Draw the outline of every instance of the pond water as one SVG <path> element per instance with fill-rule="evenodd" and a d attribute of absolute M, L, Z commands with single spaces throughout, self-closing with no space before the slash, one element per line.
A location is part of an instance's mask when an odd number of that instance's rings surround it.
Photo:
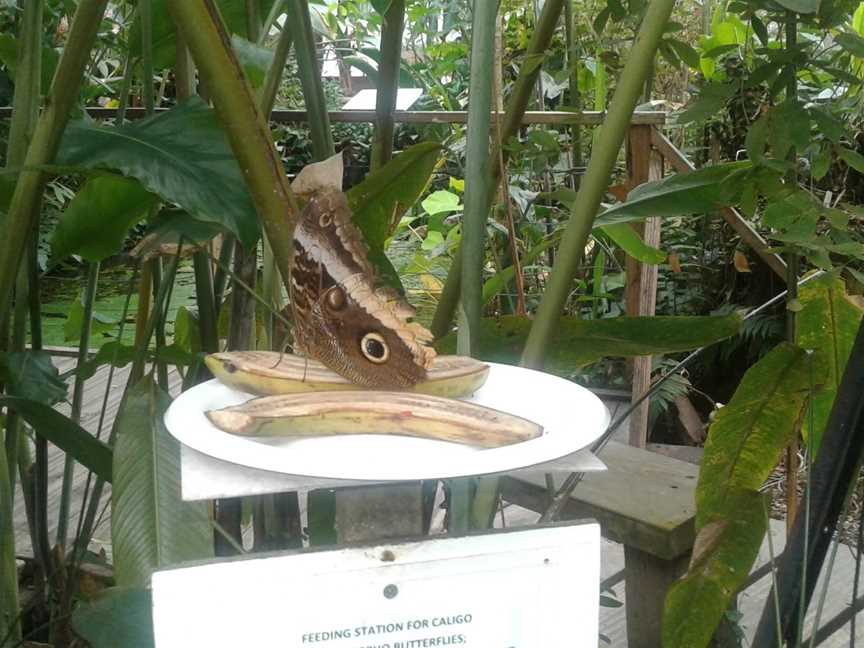
<path fill-rule="evenodd" d="M 86 281 L 84 268 L 78 275 L 52 276 L 42 280 L 42 320 L 43 342 L 44 346 L 77 346 L 79 338 L 76 326 L 70 326 L 70 314 L 74 315 L 74 301 L 81 298 Z M 101 270 L 94 312 L 94 331 L 91 337 L 91 347 L 96 348 L 104 342 L 116 339 L 133 272 L 128 266 L 115 266 Z M 183 263 L 178 269 L 169 307 L 166 331 L 170 344 L 177 309 L 182 306 L 195 307 L 195 287 L 192 263 Z M 132 343 L 134 339 L 135 321 L 138 299 L 138 280 L 132 287 L 132 294 L 123 333 L 123 342 Z"/>

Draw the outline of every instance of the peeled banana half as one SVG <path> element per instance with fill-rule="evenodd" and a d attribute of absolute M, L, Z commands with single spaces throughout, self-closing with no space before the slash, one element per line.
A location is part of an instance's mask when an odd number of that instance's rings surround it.
<path fill-rule="evenodd" d="M 272 395 L 341 390 L 362 390 L 363 386 L 352 383 L 314 360 L 295 355 L 264 351 L 239 351 L 210 354 L 205 361 L 207 367 L 220 382 L 238 390 L 258 395 Z M 472 358 L 457 356 L 437 356 L 428 372 L 428 379 L 414 386 L 413 392 L 449 398 L 457 398 L 471 395 L 485 383 L 489 372 L 489 366 Z"/>
<path fill-rule="evenodd" d="M 261 397 L 236 406 L 205 412 L 208 419 L 221 430 L 236 435 L 265 437 L 291 437 L 359 434 L 391 434 L 452 442 L 484 448 L 493 448 L 534 439 L 542 435 L 542 426 L 522 418 L 472 403 L 423 394 L 379 391 L 348 392 L 344 391 L 325 391 L 318 393 L 308 393 Z"/>

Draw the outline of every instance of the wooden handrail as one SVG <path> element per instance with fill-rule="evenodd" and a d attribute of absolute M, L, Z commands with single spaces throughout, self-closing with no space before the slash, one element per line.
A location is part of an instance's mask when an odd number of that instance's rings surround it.
<path fill-rule="evenodd" d="M 595 111 L 579 112 L 553 111 L 527 111 L 523 119 L 523 124 L 564 124 L 601 125 L 606 113 Z M 444 124 L 467 123 L 467 111 L 394 111 L 394 120 L 399 123 L 432 124 Z M 329 112 L 330 122 L 355 123 L 372 123 L 375 119 L 375 110 L 338 110 Z M 643 111 L 633 113 L 632 125 L 663 125 L 666 121 L 666 113 L 658 111 Z M 306 112 L 294 110 L 273 110 L 270 116 L 270 121 L 278 123 L 301 123 L 307 120 Z M 115 108 L 90 107 L 86 110 L 91 117 L 107 119 L 115 117 L 117 112 Z M 126 115 L 130 120 L 145 117 L 144 108 L 127 108 Z M 11 118 L 12 107 L 0 107 L 0 119 Z M 167 108 L 159 108 L 156 112 L 164 112 Z M 493 113 L 493 121 L 496 114 L 503 117 L 503 113 Z"/>

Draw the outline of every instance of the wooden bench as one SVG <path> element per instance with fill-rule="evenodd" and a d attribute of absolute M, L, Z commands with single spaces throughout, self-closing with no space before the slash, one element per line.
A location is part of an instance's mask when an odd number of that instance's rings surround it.
<path fill-rule="evenodd" d="M 661 621 L 665 594 L 670 584 L 686 571 L 694 540 L 695 490 L 698 474 L 698 465 L 611 441 L 599 455 L 609 469 L 605 472 L 589 473 L 576 488 L 562 513 L 562 519 L 594 518 L 599 522 L 604 536 L 624 545 L 625 563 L 626 622 L 629 648 L 658 648 L 661 644 Z M 504 500 L 537 512 L 544 511 L 550 499 L 545 480 L 539 476 L 535 478 L 503 478 L 500 483 Z"/>

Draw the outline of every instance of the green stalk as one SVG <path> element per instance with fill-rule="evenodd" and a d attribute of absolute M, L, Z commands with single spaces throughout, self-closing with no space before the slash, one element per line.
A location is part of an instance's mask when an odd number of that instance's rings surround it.
<path fill-rule="evenodd" d="M 155 109 L 154 80 L 155 74 L 153 60 L 152 0 L 138 0 L 138 11 L 141 22 L 142 41 L 141 45 L 142 59 L 142 96 L 146 114 L 151 115 Z"/>
<path fill-rule="evenodd" d="M 274 148 L 270 131 L 257 106 L 250 87 L 231 47 L 230 39 L 213 0 L 169 0 L 169 8 L 210 91 L 217 115 L 222 123 L 245 178 L 260 220 L 276 254 L 277 265 L 284 280 L 290 273 L 290 252 L 292 248 L 292 231 L 299 209 L 282 167 L 281 161 Z"/>
<path fill-rule="evenodd" d="M 13 507 L 13 491 L 11 487 L 11 475 L 8 466 L 5 447 L 0 444 L 0 637 L 7 637 L 9 644 L 14 645 L 21 640 L 21 629 L 19 621 L 18 576 L 16 560 Z"/>
<path fill-rule="evenodd" d="M 485 237 L 491 191 L 491 173 L 495 172 L 490 157 L 490 115 L 492 104 L 492 76 L 489 72 L 494 64 L 494 47 L 498 2 L 475 2 L 472 20 L 471 55 L 465 178 L 465 206 L 462 231 L 461 308 L 457 345 L 459 355 L 476 355 L 482 309 L 482 285 L 485 256 Z"/>
<path fill-rule="evenodd" d="M 517 136 L 526 110 L 531 99 L 536 80 L 541 70 L 541 64 L 552 38 L 563 7 L 563 0 L 546 0 L 536 28 L 529 43 L 519 74 L 507 103 L 507 107 L 502 122 L 501 140 L 502 144 Z M 461 246 L 456 252 L 436 309 L 430 329 L 436 339 L 448 334 L 459 301 L 461 284 L 462 265 Z M 501 175 L 501 165 L 492 163 L 490 170 L 492 177 L 486 202 L 488 211 L 491 206 Z M 506 164 L 510 154 L 506 148 L 499 154 L 496 147 L 491 156 L 493 162 L 501 156 Z"/>
<path fill-rule="evenodd" d="M 332 156 L 335 152 L 322 82 L 321 72 L 318 63 L 313 29 L 307 0 L 287 0 L 288 18 L 286 24 L 290 23 L 298 62 L 299 73 L 313 146 L 313 154 L 316 160 L 320 161 Z M 283 277 L 289 276 L 283 271 Z M 271 239 L 275 247 L 276 241 Z"/>
<path fill-rule="evenodd" d="M 394 120 L 399 84 L 405 11 L 405 0 L 393 0 L 383 17 L 376 97 L 376 110 L 375 127 L 372 144 L 370 170 L 374 171 L 384 165 L 391 159 L 393 150 Z"/>
<path fill-rule="evenodd" d="M 100 267 L 100 262 L 91 262 L 88 268 L 87 282 L 84 293 L 83 314 L 77 357 L 76 367 L 80 369 L 89 358 L 91 323 L 97 289 Z M 57 537 L 56 543 L 65 548 L 67 540 L 68 522 L 74 473 L 75 460 L 68 452 L 65 457 L 64 468 L 58 519 Z M 80 373 L 76 373 L 74 379 L 70 419 L 79 424 L 83 403 L 83 395 L 85 382 Z"/>
<path fill-rule="evenodd" d="M 602 126 L 585 175 L 573 207 L 568 225 L 564 233 L 555 264 L 528 337 L 522 358 L 522 365 L 532 367 L 541 366 L 556 324 L 571 290 L 572 284 L 596 215 L 623 142 L 634 110 L 644 86 L 644 80 L 650 72 L 657 48 L 674 5 L 674 0 L 651 0 L 616 87 L 606 118 Z"/>
<path fill-rule="evenodd" d="M 258 103 L 264 115 L 268 115 L 272 112 L 292 43 L 292 37 L 291 30 L 286 27 L 281 30 L 271 66 L 268 70 L 263 84 L 258 93 Z"/>
<path fill-rule="evenodd" d="M 165 299 L 164 305 L 158 302 L 154 305 L 155 323 L 154 329 L 156 354 L 153 361 L 156 371 L 158 384 L 164 391 L 169 392 L 169 388 L 167 368 L 167 362 L 159 357 L 158 350 L 167 347 L 165 330 L 166 314 L 169 307 L 174 278 L 165 276 L 165 280 L 170 281 Z M 163 281 L 163 270 L 162 259 L 158 257 L 149 262 L 153 264 L 153 292 L 156 293 Z"/>
<path fill-rule="evenodd" d="M 258 0 L 245 0 L 245 9 L 247 28 L 247 37 L 249 41 L 257 43 L 263 33 L 261 28 L 260 11 Z"/>
<path fill-rule="evenodd" d="M 265 20 L 260 36 L 259 34 L 258 44 L 262 45 L 266 39 L 270 30 L 276 22 L 277 19 L 283 10 L 284 0 L 275 0 L 272 5 L 269 13 Z"/>
<path fill-rule="evenodd" d="M 41 91 L 41 47 L 43 0 L 30 0 L 24 3 L 20 33 L 17 70 L 15 80 L 15 90 L 13 100 L 13 112 L 6 155 L 8 169 L 20 167 L 25 160 L 27 149 L 38 117 Z"/>
<path fill-rule="evenodd" d="M 108 0 L 80 0 L 47 98 L 45 110 L 40 115 L 23 165 L 24 169 L 19 176 L 6 217 L 0 224 L 0 311 L 5 311 L 9 306 L 16 274 L 26 247 L 26 242 L 37 214 L 35 208 L 40 198 L 44 182 L 44 175 L 40 168 L 53 161 L 65 127 L 78 96 L 86 64 L 105 11 Z"/>
<path fill-rule="evenodd" d="M 579 62 L 574 31 L 574 14 L 573 10 L 574 0 L 565 0 L 564 10 L 565 14 L 565 28 L 568 66 L 570 71 L 569 82 L 570 103 L 572 108 L 577 111 L 581 111 L 581 98 L 578 83 L 578 68 Z M 581 126 L 578 122 L 570 126 L 571 148 L 571 156 L 572 166 L 576 168 L 582 167 Z M 578 189 L 582 177 L 577 174 L 573 174 L 573 188 Z"/>

